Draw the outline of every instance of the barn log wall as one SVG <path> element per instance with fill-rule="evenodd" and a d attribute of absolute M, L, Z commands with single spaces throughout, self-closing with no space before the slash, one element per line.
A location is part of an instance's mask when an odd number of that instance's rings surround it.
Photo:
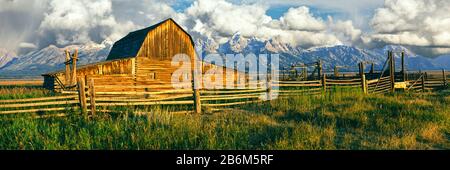
<path fill-rule="evenodd" d="M 145 85 L 170 85 L 171 81 L 172 75 L 176 70 L 181 68 L 181 66 L 172 66 L 171 64 L 173 56 L 180 54 L 185 54 L 189 56 L 192 61 L 194 61 L 195 54 L 194 45 L 191 40 L 190 36 L 171 20 L 166 22 L 161 24 L 161 25 L 149 32 L 142 45 L 136 58 L 136 86 Z M 160 90 L 167 89 L 167 87 L 164 88 L 155 90 Z M 191 68 L 193 68 L 193 62 L 191 63 Z M 189 78 L 191 81 L 191 77 L 189 74 Z"/>
<path fill-rule="evenodd" d="M 238 79 L 244 79 L 245 82 L 240 82 L 242 83 L 246 83 L 247 88 L 249 81 L 250 83 L 250 79 L 249 75 L 244 72 L 238 71 L 234 69 L 229 68 L 222 66 L 218 66 L 213 64 L 207 63 L 203 63 L 202 66 L 202 73 L 204 77 L 204 79 L 211 78 L 212 86 L 214 87 L 205 87 L 203 88 L 212 89 L 223 89 L 227 88 L 227 83 L 229 82 L 234 85 L 233 89 L 239 87 L 238 83 Z M 217 71 L 222 72 L 221 76 L 219 77 L 215 76 L 218 74 L 212 75 L 208 75 L 209 70 L 215 70 L 217 74 Z M 232 72 L 233 77 L 228 76 L 229 72 Z M 224 86 L 223 87 L 219 84 L 217 83 L 222 83 L 220 84 Z M 205 84 L 205 82 L 202 83 Z"/>
<path fill-rule="evenodd" d="M 138 54 L 136 62 L 137 63 L 136 70 L 136 85 L 170 85 L 171 81 L 172 75 L 176 70 L 181 68 L 181 66 L 172 66 L 171 63 L 173 57 L 178 54 L 185 54 L 189 56 L 191 60 L 191 68 L 194 68 L 195 50 L 190 36 L 171 20 L 169 20 L 153 30 L 149 32 Z M 221 67 L 223 70 L 223 75 L 221 80 L 217 79 L 217 81 L 222 81 L 225 86 L 227 79 L 225 70 L 236 72 L 234 74 L 239 74 L 232 69 L 228 69 Z M 203 73 L 212 68 L 210 67 L 203 67 L 208 64 L 202 63 Z M 236 75 L 234 79 L 227 78 L 230 81 L 236 81 Z M 192 78 L 189 74 L 189 79 L 192 80 Z"/>
<path fill-rule="evenodd" d="M 168 20 L 156 28 L 150 31 L 144 41 L 137 55 L 138 58 L 141 57 L 149 58 L 155 62 L 160 61 L 171 61 L 173 56 L 177 54 L 185 54 L 189 56 L 193 61 L 195 54 L 194 45 L 189 35 L 176 24 L 172 20 Z"/>
<path fill-rule="evenodd" d="M 122 59 L 84 66 L 80 68 L 77 68 L 77 77 L 105 77 L 105 79 L 110 81 L 104 81 L 104 84 L 101 82 L 96 83 L 96 85 L 114 85 L 115 84 L 119 85 L 122 83 L 122 79 L 127 78 L 130 79 L 126 81 L 133 81 L 133 77 L 132 72 L 133 68 L 134 58 L 127 59 Z M 62 88 L 55 79 L 49 76 L 45 76 L 44 80 L 44 84 L 53 84 L 54 86 L 54 90 L 60 91 Z M 65 72 L 60 72 L 55 75 L 61 82 L 65 82 Z M 109 77 L 116 77 L 119 79 L 112 79 Z M 49 86 L 51 85 L 47 85 L 46 88 Z"/>

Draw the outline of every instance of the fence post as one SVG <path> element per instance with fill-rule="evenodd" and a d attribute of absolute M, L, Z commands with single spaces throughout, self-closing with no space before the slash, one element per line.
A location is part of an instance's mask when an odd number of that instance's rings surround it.
<path fill-rule="evenodd" d="M 295 67 L 293 67 L 295 74 L 295 79 L 297 79 L 299 77 L 297 68 Z"/>
<path fill-rule="evenodd" d="M 271 76 L 269 75 L 267 75 L 267 80 L 266 84 L 267 88 L 267 100 L 270 100 L 268 101 L 272 100 L 272 83 Z"/>
<path fill-rule="evenodd" d="M 364 65 L 364 64 L 365 63 L 361 62 L 359 64 L 359 74 L 362 76 L 364 73 L 364 68 L 365 70 Z"/>
<path fill-rule="evenodd" d="M 94 80 L 92 77 L 89 82 L 89 89 L 90 103 L 91 115 L 95 115 L 96 113 L 95 95 L 95 91 Z"/>
<path fill-rule="evenodd" d="M 338 66 L 335 65 L 334 68 L 334 76 L 337 78 L 339 75 Z"/>
<path fill-rule="evenodd" d="M 390 71 L 390 75 L 391 87 L 391 91 L 392 93 L 395 92 L 395 63 L 393 53 L 394 52 L 390 51 L 388 53 L 390 61 L 389 60 L 390 64 L 389 63 Z"/>
<path fill-rule="evenodd" d="M 68 50 L 66 48 L 65 53 L 65 86 L 71 86 L 72 81 L 71 78 L 70 71 L 71 73 L 70 64 L 70 54 Z"/>
<path fill-rule="evenodd" d="M 72 80 L 70 86 L 74 85 L 77 80 L 77 75 L 76 71 L 77 67 L 78 51 L 78 49 L 76 49 L 74 55 L 73 53 L 72 62 L 72 73 L 71 78 Z"/>
<path fill-rule="evenodd" d="M 407 81 L 407 76 L 405 64 L 405 53 L 403 50 L 401 53 L 401 67 L 402 79 L 403 81 Z"/>
<path fill-rule="evenodd" d="M 322 79 L 322 84 L 324 92 L 328 91 L 327 90 L 326 79 L 326 74 L 323 74 Z"/>
<path fill-rule="evenodd" d="M 322 68 L 323 70 L 322 66 L 322 62 L 320 59 L 317 63 L 318 71 L 318 78 L 320 79 L 321 76 L 323 71 Z"/>
<path fill-rule="evenodd" d="M 367 94 L 367 84 L 366 79 L 364 74 L 362 74 L 361 77 L 361 81 L 362 89 L 364 94 Z"/>
<path fill-rule="evenodd" d="M 367 78 L 365 81 L 365 86 L 366 94 L 369 94 L 369 89 L 368 91 L 369 85 Z"/>
<path fill-rule="evenodd" d="M 447 78 L 445 73 L 445 69 L 442 69 L 443 81 L 443 85 L 445 89 L 447 86 Z"/>
<path fill-rule="evenodd" d="M 306 65 L 303 69 L 304 75 L 304 79 L 307 80 L 308 80 L 308 71 Z"/>
<path fill-rule="evenodd" d="M 425 92 L 425 74 L 422 73 L 421 80 L 422 92 Z"/>
<path fill-rule="evenodd" d="M 201 114 L 202 111 L 201 106 L 200 91 L 197 87 L 196 89 L 195 82 L 196 77 L 195 75 L 195 71 L 193 71 L 192 74 L 192 85 L 194 101 L 194 105 L 195 113 L 197 114 Z"/>
<path fill-rule="evenodd" d="M 371 63 L 371 68 L 370 73 L 373 74 L 374 72 L 374 63 Z"/>
<path fill-rule="evenodd" d="M 86 99 L 85 86 L 85 82 L 84 78 L 80 78 L 82 77 L 78 78 L 77 86 L 78 88 L 78 94 L 80 106 L 82 113 L 82 114 L 86 114 L 87 112 L 87 104 Z"/>

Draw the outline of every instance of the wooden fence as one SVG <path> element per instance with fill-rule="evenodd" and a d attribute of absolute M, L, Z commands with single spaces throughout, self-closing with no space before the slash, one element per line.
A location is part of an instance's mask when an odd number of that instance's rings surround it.
<path fill-rule="evenodd" d="M 367 92 L 370 94 L 381 94 L 390 92 L 393 87 L 390 76 L 386 76 L 384 77 L 380 77 L 382 78 L 367 81 Z"/>
<path fill-rule="evenodd" d="M 73 108 L 78 107 L 79 103 L 77 95 L 62 95 L 64 96 L 48 97 L 33 98 L 25 99 L 4 100 L 0 100 L 0 115 L 12 114 L 23 113 L 36 113 L 54 111 L 64 111 Z"/>
<path fill-rule="evenodd" d="M 284 97 L 304 95 L 320 95 L 336 87 L 360 88 L 365 94 L 380 94 L 392 92 L 395 88 L 396 84 L 390 76 L 386 76 L 371 80 L 366 80 L 364 73 L 360 78 L 336 79 L 329 79 L 325 73 L 320 80 L 302 81 L 273 81 L 257 83 L 250 89 L 250 84 L 246 84 L 244 89 L 193 89 L 193 84 L 185 85 L 186 89 L 173 89 L 172 85 L 163 85 L 127 86 L 103 85 L 95 86 L 95 79 L 90 79 L 86 82 L 83 78 L 78 79 L 77 87 L 78 91 L 64 91 L 61 96 L 37 98 L 6 100 L 0 100 L 0 115 L 27 113 L 61 112 L 69 110 L 79 110 L 85 114 L 96 114 L 97 111 L 109 111 L 104 108 L 115 106 L 141 106 L 164 105 L 184 105 L 195 113 L 201 113 L 203 108 L 214 110 L 219 110 L 224 107 L 254 103 L 273 99 L 273 97 Z M 404 82 L 406 86 L 405 91 L 420 92 L 449 87 L 445 73 L 443 71 L 444 76 L 427 78 L 427 73 L 422 73 L 414 80 Z M 119 91 L 116 89 L 128 89 L 125 91 Z"/>

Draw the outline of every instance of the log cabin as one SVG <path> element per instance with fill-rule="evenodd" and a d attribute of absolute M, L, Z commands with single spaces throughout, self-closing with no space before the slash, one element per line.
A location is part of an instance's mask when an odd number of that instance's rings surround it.
<path fill-rule="evenodd" d="M 80 66 L 79 67 L 69 68 L 69 55 L 66 51 L 66 69 L 59 71 L 43 74 L 44 80 L 44 88 L 59 92 L 75 87 L 77 77 L 83 77 L 87 80 L 94 80 L 96 86 L 118 86 L 112 91 L 136 91 L 136 86 L 166 85 L 171 85 L 171 79 L 173 72 L 181 67 L 179 66 L 172 66 L 171 62 L 174 55 L 183 53 L 188 55 L 191 61 L 191 68 L 194 68 L 193 63 L 197 62 L 193 39 L 185 30 L 172 19 L 167 19 L 155 25 L 139 30 L 130 33 L 121 39 L 114 43 L 108 56 L 106 61 Z M 245 73 L 223 67 L 223 81 L 226 82 L 226 71 L 233 71 L 235 76 L 232 80 L 229 77 L 228 81 L 236 81 L 237 79 L 237 74 L 245 74 Z M 217 66 L 200 62 L 202 67 L 203 73 L 209 68 Z M 156 91 L 161 89 L 157 88 L 153 89 L 149 89 L 145 88 L 144 91 Z M 96 89 L 96 91 L 111 91 L 111 89 Z M 76 62 L 76 53 L 72 62 Z M 190 74 L 188 77 L 192 80 Z"/>

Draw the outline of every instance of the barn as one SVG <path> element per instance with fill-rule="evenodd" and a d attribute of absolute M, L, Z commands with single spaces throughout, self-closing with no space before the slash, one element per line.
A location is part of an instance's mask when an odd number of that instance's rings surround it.
<path fill-rule="evenodd" d="M 74 87 L 77 78 L 82 77 L 95 80 L 95 85 L 114 85 L 122 87 L 114 91 L 121 91 L 136 90 L 131 86 L 166 85 L 171 85 L 171 75 L 181 66 L 172 66 L 172 56 L 182 53 L 190 56 L 192 66 L 196 60 L 196 58 L 193 39 L 185 30 L 172 19 L 167 19 L 155 25 L 139 30 L 130 33 L 121 39 L 115 42 L 106 60 L 106 61 L 75 67 L 77 69 L 70 69 L 66 62 L 66 70 L 43 74 L 44 78 L 44 88 L 57 91 L 65 90 Z M 216 66 L 202 63 L 202 70 L 207 70 L 206 65 L 210 67 Z M 237 71 L 225 68 L 224 73 L 229 70 L 239 74 Z M 232 81 L 236 81 L 236 77 Z"/>

